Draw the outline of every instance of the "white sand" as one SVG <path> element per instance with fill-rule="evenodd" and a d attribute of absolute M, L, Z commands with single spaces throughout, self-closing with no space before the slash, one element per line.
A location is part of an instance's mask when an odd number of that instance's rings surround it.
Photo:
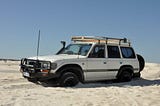
<path fill-rule="evenodd" d="M 50 87 L 46 87 L 29 82 L 21 76 L 21 74 L 19 71 L 19 63 L 17 62 L 11 62 L 3 63 L 5 62 L 0 62 L 0 106 L 55 106 L 160 106 L 160 64 L 148 63 L 147 63 L 145 68 L 143 72 L 142 73 L 142 78 L 140 79 L 134 79 L 130 82 L 122 83 L 112 83 L 110 82 L 100 83 L 80 84 L 73 88 L 68 88 Z"/>

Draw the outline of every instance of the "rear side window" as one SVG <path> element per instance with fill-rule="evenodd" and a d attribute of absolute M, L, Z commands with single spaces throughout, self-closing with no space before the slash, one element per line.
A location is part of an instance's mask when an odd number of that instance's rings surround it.
<path fill-rule="evenodd" d="M 135 54 L 132 48 L 130 47 L 121 47 L 122 54 L 123 58 L 135 58 Z"/>
<path fill-rule="evenodd" d="M 120 54 L 118 46 L 107 46 L 108 54 L 108 58 L 120 58 Z"/>

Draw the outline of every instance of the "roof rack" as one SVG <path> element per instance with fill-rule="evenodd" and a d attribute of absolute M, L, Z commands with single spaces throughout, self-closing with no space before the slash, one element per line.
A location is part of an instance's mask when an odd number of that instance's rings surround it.
<path fill-rule="evenodd" d="M 130 46 L 131 45 L 130 41 L 126 38 L 121 39 L 123 38 L 115 38 L 107 37 L 93 36 L 73 36 L 71 39 L 72 41 L 77 42 L 89 42 L 100 43 L 104 43 L 109 44 L 107 43 L 120 44 L 118 45 L 124 44 L 128 44 Z"/>

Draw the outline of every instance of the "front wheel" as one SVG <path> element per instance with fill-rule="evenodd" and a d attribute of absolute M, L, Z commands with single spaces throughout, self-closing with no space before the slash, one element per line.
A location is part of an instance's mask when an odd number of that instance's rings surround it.
<path fill-rule="evenodd" d="M 71 72 L 64 72 L 66 73 L 62 74 L 61 78 L 60 76 L 59 85 L 62 87 L 72 87 L 78 84 L 79 83 L 79 79 L 78 79 L 77 75 Z"/>
<path fill-rule="evenodd" d="M 35 78 L 28 78 L 26 79 L 30 82 L 36 83 L 37 81 L 37 79 Z"/>

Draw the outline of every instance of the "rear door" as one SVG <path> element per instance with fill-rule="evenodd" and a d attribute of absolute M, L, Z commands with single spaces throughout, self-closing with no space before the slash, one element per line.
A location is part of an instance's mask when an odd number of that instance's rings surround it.
<path fill-rule="evenodd" d="M 122 61 L 120 51 L 119 46 L 107 45 L 107 61 L 106 65 L 107 71 L 107 79 L 115 79 L 119 69 L 121 66 L 123 62 Z"/>

